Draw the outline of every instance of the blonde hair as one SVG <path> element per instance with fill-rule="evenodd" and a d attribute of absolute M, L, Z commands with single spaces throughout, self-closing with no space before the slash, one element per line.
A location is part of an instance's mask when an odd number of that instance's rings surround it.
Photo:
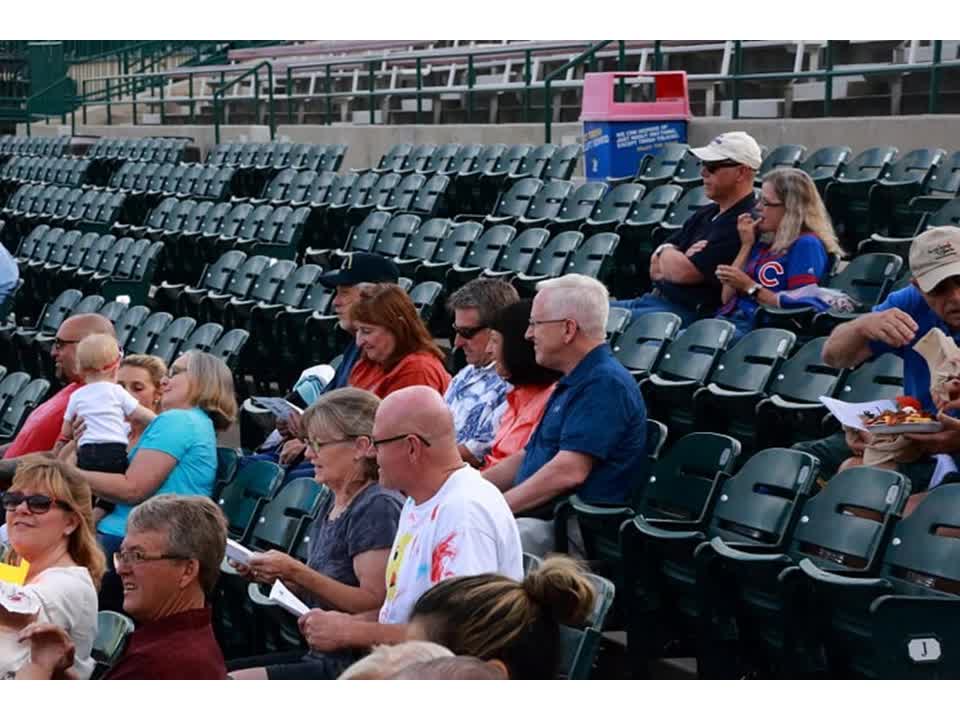
<path fill-rule="evenodd" d="M 449 649 L 433 642 L 421 641 L 408 641 L 400 644 L 391 646 L 383 645 L 375 647 L 371 653 L 348 667 L 338 678 L 342 680 L 369 680 L 386 679 L 411 665 L 439 658 L 448 658 L 454 655 Z"/>
<path fill-rule="evenodd" d="M 232 374 L 226 364 L 219 358 L 209 353 L 198 351 L 190 351 L 184 354 L 189 385 L 189 400 L 191 404 L 204 410 L 211 419 L 216 430 L 224 430 L 230 427 L 236 419 L 237 405 Z"/>
<path fill-rule="evenodd" d="M 168 370 L 165 362 L 160 358 L 156 356 L 144 354 L 134 354 L 123 357 L 120 363 L 120 367 L 133 367 L 145 370 L 149 374 L 151 381 L 155 386 L 159 387 Z"/>
<path fill-rule="evenodd" d="M 586 337 L 596 340 L 603 340 L 606 336 L 606 327 L 609 314 L 609 291 L 599 280 L 580 274 L 571 273 L 557 278 L 542 281 L 537 284 L 537 292 L 546 292 L 546 305 L 551 308 L 551 313 L 557 313 L 552 319 L 568 318 L 575 320 L 581 333 Z"/>
<path fill-rule="evenodd" d="M 810 176 L 802 170 L 791 168 L 782 168 L 771 171 L 763 177 L 763 184 L 769 183 L 777 196 L 784 204 L 784 215 L 778 227 L 771 244 L 771 253 L 775 255 L 785 254 L 803 233 L 813 233 L 819 238 L 828 254 L 833 255 L 841 255 L 841 250 L 828 213 Z"/>
<path fill-rule="evenodd" d="M 80 373 L 86 375 L 102 375 L 113 369 L 118 363 L 120 359 L 120 350 L 115 337 L 101 333 L 93 333 L 82 339 L 77 345 L 76 354 L 77 368 Z"/>
<path fill-rule="evenodd" d="M 304 412 L 301 418 L 301 425 L 308 437 L 326 431 L 345 438 L 360 436 L 372 437 L 374 420 L 380 401 L 375 394 L 362 389 L 346 387 L 334 390 L 324 394 Z M 361 466 L 364 482 L 374 482 L 378 481 L 378 466 L 375 457 L 364 457 Z"/>
<path fill-rule="evenodd" d="M 78 520 L 78 526 L 68 537 L 67 548 L 71 558 L 77 565 L 87 568 L 96 589 L 100 588 L 101 580 L 106 570 L 106 557 L 97 542 L 92 514 L 92 495 L 87 483 L 70 470 L 69 466 L 54 458 L 40 454 L 30 454 L 18 460 L 17 467 L 10 490 L 15 491 L 30 490 L 46 494 L 68 504 Z"/>
<path fill-rule="evenodd" d="M 445 580 L 426 591 L 416 602 L 411 615 L 424 629 L 428 638 L 450 648 L 455 654 L 475 656 L 483 660 L 498 659 L 505 663 L 512 679 L 550 679 L 556 675 L 559 652 L 559 624 L 583 626 L 592 611 L 596 595 L 593 585 L 571 557 L 551 556 L 520 582 L 495 574 L 458 577 Z"/>

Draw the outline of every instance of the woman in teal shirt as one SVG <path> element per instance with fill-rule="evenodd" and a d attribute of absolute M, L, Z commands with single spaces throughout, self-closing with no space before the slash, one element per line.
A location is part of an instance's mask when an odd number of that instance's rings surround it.
<path fill-rule="evenodd" d="M 213 490 L 217 465 L 216 431 L 226 429 L 234 422 L 237 409 L 232 376 L 228 368 L 219 358 L 204 352 L 190 352 L 181 356 L 172 364 L 162 385 L 161 413 L 144 431 L 139 441 L 130 451 L 128 471 L 124 474 L 76 470 L 79 476 L 86 480 L 95 494 L 116 504 L 114 510 L 99 522 L 98 538 L 109 559 L 118 548 L 125 533 L 127 517 L 132 507 L 155 495 L 170 494 L 211 496 Z"/>

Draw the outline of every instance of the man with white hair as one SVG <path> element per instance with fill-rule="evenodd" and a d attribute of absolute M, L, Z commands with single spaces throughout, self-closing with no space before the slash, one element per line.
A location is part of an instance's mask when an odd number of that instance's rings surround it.
<path fill-rule="evenodd" d="M 701 316 L 713 314 L 720 306 L 722 286 L 716 275 L 718 265 L 731 265 L 741 246 L 736 221 L 741 214 L 754 212 L 754 178 L 762 160 L 760 147 L 753 137 L 741 130 L 720 134 L 706 146 L 690 150 L 702 161 L 701 170 L 705 194 L 712 202 L 694 213 L 667 241 L 656 248 L 651 257 L 649 271 L 652 288 L 649 292 L 635 299 L 614 301 L 613 306 L 630 309 L 635 317 L 648 312 L 667 311 L 677 314 L 685 327 Z"/>
<path fill-rule="evenodd" d="M 552 509 L 552 501 L 574 492 L 586 502 L 621 503 L 627 501 L 632 480 L 642 472 L 646 456 L 646 408 L 635 380 L 614 357 L 604 338 L 610 299 L 603 283 L 576 273 L 540 283 L 532 306 L 527 336 L 533 343 L 538 364 L 564 373 L 545 409 L 542 420 L 524 450 L 494 466 L 483 475 L 502 490 L 513 513 Z M 528 523 L 521 523 L 521 537 L 526 551 L 545 550 L 534 545 L 534 528 Z"/>

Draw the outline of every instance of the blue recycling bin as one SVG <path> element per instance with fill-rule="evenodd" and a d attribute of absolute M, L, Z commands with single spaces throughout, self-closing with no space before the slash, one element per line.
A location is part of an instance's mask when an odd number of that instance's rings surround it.
<path fill-rule="evenodd" d="M 634 176 L 644 155 L 658 149 L 668 142 L 687 142 L 687 124 L 691 116 L 686 72 L 677 71 L 662 72 L 627 72 L 589 73 L 585 75 L 581 119 L 583 126 L 585 175 L 589 181 Z M 653 86 L 653 100 L 641 102 L 617 102 L 613 90 L 620 79 L 631 79 L 635 83 L 639 78 Z"/>

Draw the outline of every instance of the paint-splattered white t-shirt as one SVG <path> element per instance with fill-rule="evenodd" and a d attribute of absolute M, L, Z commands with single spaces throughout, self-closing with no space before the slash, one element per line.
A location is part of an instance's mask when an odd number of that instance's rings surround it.
<path fill-rule="evenodd" d="M 406 623 L 419 596 L 432 586 L 449 577 L 496 573 L 518 580 L 523 579 L 522 551 L 516 522 L 501 492 L 471 467 L 466 466 L 451 474 L 436 495 L 418 506 L 408 497 L 402 511 L 397 532 L 386 569 L 386 597 L 379 616 L 380 623 Z"/>

